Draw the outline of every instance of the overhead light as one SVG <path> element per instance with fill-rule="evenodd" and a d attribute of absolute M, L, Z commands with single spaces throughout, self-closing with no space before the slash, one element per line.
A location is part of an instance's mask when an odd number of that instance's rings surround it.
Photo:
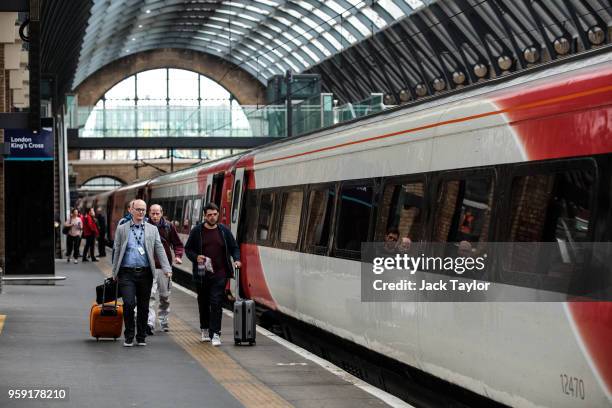
<path fill-rule="evenodd" d="M 408 90 L 404 89 L 402 89 L 399 93 L 399 97 L 401 102 L 408 102 L 411 98 L 410 92 Z"/>
<path fill-rule="evenodd" d="M 125 52 L 129 52 L 131 50 L 127 49 L 126 48 Z"/>
<path fill-rule="evenodd" d="M 560 37 L 555 40 L 553 44 L 556 52 L 561 55 L 563 55 L 567 54 L 570 50 L 570 42 L 564 37 Z"/>
<path fill-rule="evenodd" d="M 509 70 L 512 66 L 513 62 L 511 58 L 505 55 L 503 55 L 498 58 L 498 66 L 504 71 L 505 71 Z"/>
<path fill-rule="evenodd" d="M 142 28 L 143 27 L 141 23 L 140 25 L 139 23 L 138 28 Z"/>
<path fill-rule="evenodd" d="M 592 26 L 588 31 L 588 37 L 590 42 L 594 45 L 599 45 L 603 43 L 605 39 L 605 34 L 601 27 L 597 26 Z"/>
<path fill-rule="evenodd" d="M 421 97 L 426 96 L 428 92 L 427 88 L 424 84 L 420 83 L 416 85 L 415 90 L 417 96 Z"/>
<path fill-rule="evenodd" d="M 454 72 L 453 73 L 453 82 L 458 85 L 460 85 L 464 83 L 466 78 L 465 74 L 461 71 L 456 71 Z"/>
<path fill-rule="evenodd" d="M 387 105 L 392 105 L 395 103 L 395 99 L 393 95 L 389 94 L 385 94 L 384 99 L 384 104 Z"/>
<path fill-rule="evenodd" d="M 437 91 L 439 92 L 444 90 L 446 88 L 446 84 L 443 78 L 435 78 L 433 82 L 433 88 Z"/>
<path fill-rule="evenodd" d="M 540 57 L 539 52 L 537 48 L 533 46 L 531 46 L 524 49 L 523 54 L 524 57 L 527 62 L 532 64 L 538 61 Z"/>
<path fill-rule="evenodd" d="M 135 36 L 133 39 L 132 37 L 132 41 L 136 41 L 136 40 Z"/>
<path fill-rule="evenodd" d="M 146 11 L 146 14 L 150 14 L 151 12 L 150 8 L 149 10 L 148 8 Z"/>
<path fill-rule="evenodd" d="M 474 67 L 473 70 L 475 75 L 479 78 L 484 78 L 487 74 L 488 70 L 486 66 L 485 65 L 481 63 L 477 63 Z"/>

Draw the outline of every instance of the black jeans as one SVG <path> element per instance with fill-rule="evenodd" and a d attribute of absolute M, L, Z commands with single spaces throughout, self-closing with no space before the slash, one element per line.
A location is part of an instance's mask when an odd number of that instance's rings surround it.
<path fill-rule="evenodd" d="M 200 283 L 196 283 L 198 307 L 199 308 L 200 326 L 201 329 L 208 329 L 211 337 L 215 334 L 221 334 L 222 306 L 225 292 L 226 278 L 208 277 L 204 277 Z"/>
<path fill-rule="evenodd" d="M 125 326 L 124 335 L 126 340 L 133 340 L 135 333 L 137 341 L 145 339 L 148 319 L 149 301 L 153 280 L 153 276 L 149 268 L 137 273 L 121 269 L 118 276 L 119 286 L 119 290 L 123 299 L 124 309 L 124 320 Z M 135 323 L 134 310 L 137 306 L 137 313 L 136 334 L 135 331 Z"/>
<path fill-rule="evenodd" d="M 101 236 L 99 237 L 98 238 L 98 248 L 99 256 L 103 257 L 106 256 L 106 245 L 105 238 Z"/>
<path fill-rule="evenodd" d="M 85 237 L 86 243 L 85 241 L 85 246 L 83 250 L 83 260 L 86 260 L 88 250 L 91 258 L 92 260 L 96 259 L 94 253 L 95 242 L 96 238 L 95 235 L 92 235 L 90 236 Z"/>
<path fill-rule="evenodd" d="M 79 255 L 79 250 L 81 238 L 80 236 L 75 236 L 67 235 L 66 243 L 67 245 L 67 250 L 66 254 L 67 258 L 70 258 L 71 254 L 73 254 L 74 259 L 78 259 Z"/>

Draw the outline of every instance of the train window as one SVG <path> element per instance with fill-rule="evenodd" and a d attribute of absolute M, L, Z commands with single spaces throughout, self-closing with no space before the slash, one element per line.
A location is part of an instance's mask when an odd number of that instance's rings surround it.
<path fill-rule="evenodd" d="M 565 279 L 567 284 L 572 276 L 580 270 L 586 261 L 587 247 L 579 243 L 590 241 L 589 230 L 591 223 L 591 207 L 595 175 L 594 169 L 585 169 L 526 175 L 517 177 L 512 180 L 509 237 L 510 242 L 534 242 L 529 245 L 513 245 L 512 251 L 504 258 L 504 269 L 508 270 L 560 279 Z"/>
<path fill-rule="evenodd" d="M 201 208 L 201 204 L 202 200 L 200 199 L 195 199 L 193 202 L 192 216 L 192 220 L 191 225 L 193 226 L 197 225 L 200 221 L 201 217 L 201 212 L 202 212 Z"/>
<path fill-rule="evenodd" d="M 182 226 L 183 206 L 184 202 L 181 198 L 177 198 L 175 202 L 174 220 L 177 221 L 177 228 L 179 232 L 182 232 Z"/>
<path fill-rule="evenodd" d="M 388 230 L 397 230 L 402 238 L 406 237 L 413 241 L 419 241 L 423 239 L 424 199 L 424 183 L 420 182 L 413 182 L 415 183 L 391 184 L 386 185 L 382 195 L 380 211 L 380 217 L 378 221 L 375 237 L 375 241 L 382 242 Z"/>
<path fill-rule="evenodd" d="M 167 199 L 165 202 L 165 209 L 164 213 L 166 214 L 167 219 L 171 221 L 175 220 L 174 214 L 175 206 L 175 201 L 171 199 Z"/>
<path fill-rule="evenodd" d="M 190 231 L 190 224 L 192 205 L 192 200 L 187 200 L 185 205 L 185 209 L 184 214 L 182 220 L 182 226 L 181 231 L 187 235 Z"/>
<path fill-rule="evenodd" d="M 486 242 L 488 238 L 492 202 L 493 198 L 493 181 L 491 176 L 482 177 L 459 180 L 448 180 L 442 182 L 437 196 L 434 233 L 433 242 L 464 242 L 471 243 Z"/>
<path fill-rule="evenodd" d="M 305 250 L 310 253 L 325 254 L 327 250 L 335 196 L 335 190 L 333 186 L 322 189 L 318 189 L 310 191 L 308 201 L 308 212 L 305 243 Z"/>
<path fill-rule="evenodd" d="M 257 227 L 258 214 L 257 197 L 257 192 L 254 190 L 246 190 L 245 207 L 243 213 L 246 218 L 246 224 L 244 228 L 244 236 L 242 240 L 244 242 L 255 242 L 255 239 Z"/>
<path fill-rule="evenodd" d="M 340 197 L 338 225 L 336 239 L 336 249 L 357 252 L 361 252 L 361 242 L 368 242 L 368 237 L 370 221 L 372 210 L 373 187 L 370 185 L 343 185 L 340 192 Z M 351 257 L 356 257 L 356 254 L 352 254 Z"/>
<path fill-rule="evenodd" d="M 303 191 L 294 191 L 290 192 L 282 193 L 282 205 L 280 231 L 280 242 L 288 244 L 297 244 L 299 233 L 303 200 Z"/>
<path fill-rule="evenodd" d="M 270 241 L 272 233 L 272 222 L 274 217 L 274 213 L 276 194 L 274 193 L 264 193 L 261 195 L 261 199 L 259 207 L 259 212 L 257 232 L 257 241 Z"/>
<path fill-rule="evenodd" d="M 232 213 L 231 219 L 232 223 L 236 223 L 238 219 L 238 207 L 239 201 L 241 194 L 241 183 L 238 179 L 235 183 L 233 192 Z"/>

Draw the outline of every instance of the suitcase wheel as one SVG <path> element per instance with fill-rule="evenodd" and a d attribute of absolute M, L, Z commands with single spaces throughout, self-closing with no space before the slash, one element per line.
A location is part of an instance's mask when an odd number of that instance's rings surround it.
<path fill-rule="evenodd" d="M 96 341 L 99 342 L 99 338 L 100 337 L 96 336 Z"/>
<path fill-rule="evenodd" d="M 113 339 L 115 340 L 113 341 L 117 341 L 118 337 L 114 337 Z"/>
<path fill-rule="evenodd" d="M 252 346 L 256 344 L 256 342 L 254 341 L 249 341 L 249 345 Z"/>
<path fill-rule="evenodd" d="M 239 346 L 241 342 L 239 340 L 235 340 L 234 342 L 237 347 L 238 344 Z"/>

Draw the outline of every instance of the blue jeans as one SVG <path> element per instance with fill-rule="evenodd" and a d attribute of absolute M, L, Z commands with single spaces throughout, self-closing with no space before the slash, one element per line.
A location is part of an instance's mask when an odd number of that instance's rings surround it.
<path fill-rule="evenodd" d="M 137 273 L 120 269 L 118 276 L 119 290 L 123 299 L 124 309 L 124 320 L 125 326 L 124 335 L 126 340 L 133 340 L 135 333 L 137 341 L 146 339 L 149 302 L 153 279 L 151 271 L 147 270 Z M 137 306 L 137 311 L 136 334 L 135 331 L 135 320 L 134 311 Z"/>

